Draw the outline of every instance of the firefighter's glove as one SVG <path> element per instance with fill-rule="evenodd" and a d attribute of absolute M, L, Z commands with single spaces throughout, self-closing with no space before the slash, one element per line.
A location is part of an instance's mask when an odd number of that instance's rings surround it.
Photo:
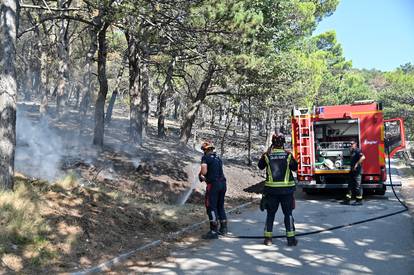
<path fill-rule="evenodd" d="M 200 173 L 198 177 L 199 177 L 199 181 L 202 182 L 206 181 L 206 180 L 205 176 Z"/>
<path fill-rule="evenodd" d="M 263 211 L 266 209 L 267 209 L 267 200 L 266 195 L 262 195 L 262 198 L 260 202 L 260 210 Z"/>

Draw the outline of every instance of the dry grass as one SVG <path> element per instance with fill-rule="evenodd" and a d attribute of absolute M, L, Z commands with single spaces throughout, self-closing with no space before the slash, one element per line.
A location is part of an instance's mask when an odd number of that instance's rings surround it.
<path fill-rule="evenodd" d="M 3 270 L 25 273 L 36 273 L 47 270 L 53 273 L 69 270 L 73 270 L 80 265 L 86 267 L 118 254 L 135 248 L 152 239 L 160 238 L 167 233 L 176 231 L 205 217 L 203 206 L 189 204 L 182 206 L 144 199 L 130 192 L 106 187 L 100 184 L 92 188 L 81 187 L 74 173 L 70 173 L 53 184 L 33 180 L 20 176 L 16 181 L 16 187 L 14 192 L 6 192 L 0 193 L 0 275 Z"/>
<path fill-rule="evenodd" d="M 75 174 L 72 172 L 70 173 L 69 173 L 61 179 L 56 182 L 53 186 L 56 187 L 60 188 L 64 190 L 70 190 L 79 187 L 79 183 L 77 178 Z"/>
<path fill-rule="evenodd" d="M 39 208 L 41 203 L 41 199 L 40 195 L 30 184 L 26 184 L 18 180 L 16 186 L 15 192 L 0 192 L 0 232 L 2 233 L 0 236 L 0 240 L 6 238 L 16 244 L 25 243 L 33 239 L 43 232 L 47 231 L 47 227 L 41 217 Z"/>
<path fill-rule="evenodd" d="M 37 266 L 42 266 L 46 261 L 50 261 L 54 256 L 53 252 L 49 248 L 49 243 L 45 237 L 50 229 L 41 215 L 41 208 L 43 203 L 39 189 L 34 187 L 27 179 L 17 178 L 14 192 L 6 191 L 0 192 L 0 258 L 3 264 L 13 271 L 20 271 L 24 262 L 29 262 Z"/>

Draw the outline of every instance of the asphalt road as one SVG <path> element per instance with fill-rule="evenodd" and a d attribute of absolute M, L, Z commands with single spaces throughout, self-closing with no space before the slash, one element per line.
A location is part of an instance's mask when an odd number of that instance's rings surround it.
<path fill-rule="evenodd" d="M 285 239 L 273 239 L 273 246 L 267 247 L 262 244 L 263 239 L 249 239 L 223 238 L 212 241 L 196 249 L 185 249 L 174 252 L 168 261 L 157 263 L 149 269 L 129 268 L 130 271 L 141 272 L 148 274 L 156 273 L 161 274 L 388 274 L 414 274 L 414 227 L 413 218 L 405 211 L 404 213 L 357 225 L 317 234 L 298 237 L 299 243 L 297 247 L 287 247 Z M 315 196 L 305 196 L 298 190 L 297 207 L 294 213 L 297 233 L 308 232 L 350 223 L 394 212 L 403 209 L 389 189 L 385 196 L 368 196 L 363 206 L 347 206 L 339 204 L 332 194 L 326 194 Z M 233 235 L 241 235 L 262 236 L 264 225 L 265 213 L 258 210 L 250 210 L 230 217 L 229 227 Z M 278 211 L 274 228 L 274 235 L 284 235 L 284 230 L 282 212 Z"/>

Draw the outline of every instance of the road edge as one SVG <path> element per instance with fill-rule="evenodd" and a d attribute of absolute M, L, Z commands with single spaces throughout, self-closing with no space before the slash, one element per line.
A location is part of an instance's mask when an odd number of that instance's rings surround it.
<path fill-rule="evenodd" d="M 153 241 L 130 251 L 122 254 L 98 265 L 90 268 L 72 272 L 68 273 L 71 275 L 83 275 L 95 273 L 100 273 L 104 272 L 113 267 L 121 263 L 139 252 L 145 251 L 145 250 L 156 247 L 167 241 L 176 239 L 191 230 L 193 230 L 208 222 L 207 219 L 200 222 L 193 224 L 182 229 L 178 231 L 168 234 L 166 238 Z M 247 207 L 260 200 L 260 198 L 256 198 L 249 202 L 242 204 L 231 209 L 226 212 L 229 214 L 231 214 L 236 211 Z"/>

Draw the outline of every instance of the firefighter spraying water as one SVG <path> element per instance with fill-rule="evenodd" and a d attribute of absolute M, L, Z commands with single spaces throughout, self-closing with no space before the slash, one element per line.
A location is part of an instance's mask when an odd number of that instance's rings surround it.
<path fill-rule="evenodd" d="M 200 182 L 206 182 L 205 205 L 210 223 L 210 231 L 202 237 L 206 239 L 217 239 L 219 234 L 223 235 L 227 234 L 227 219 L 224 204 L 225 194 L 227 189 L 226 184 L 226 179 L 223 172 L 223 164 L 219 156 L 214 152 L 215 146 L 210 142 L 204 142 L 201 147 L 201 149 L 204 153 L 201 160 L 201 167 L 199 177 Z"/>

